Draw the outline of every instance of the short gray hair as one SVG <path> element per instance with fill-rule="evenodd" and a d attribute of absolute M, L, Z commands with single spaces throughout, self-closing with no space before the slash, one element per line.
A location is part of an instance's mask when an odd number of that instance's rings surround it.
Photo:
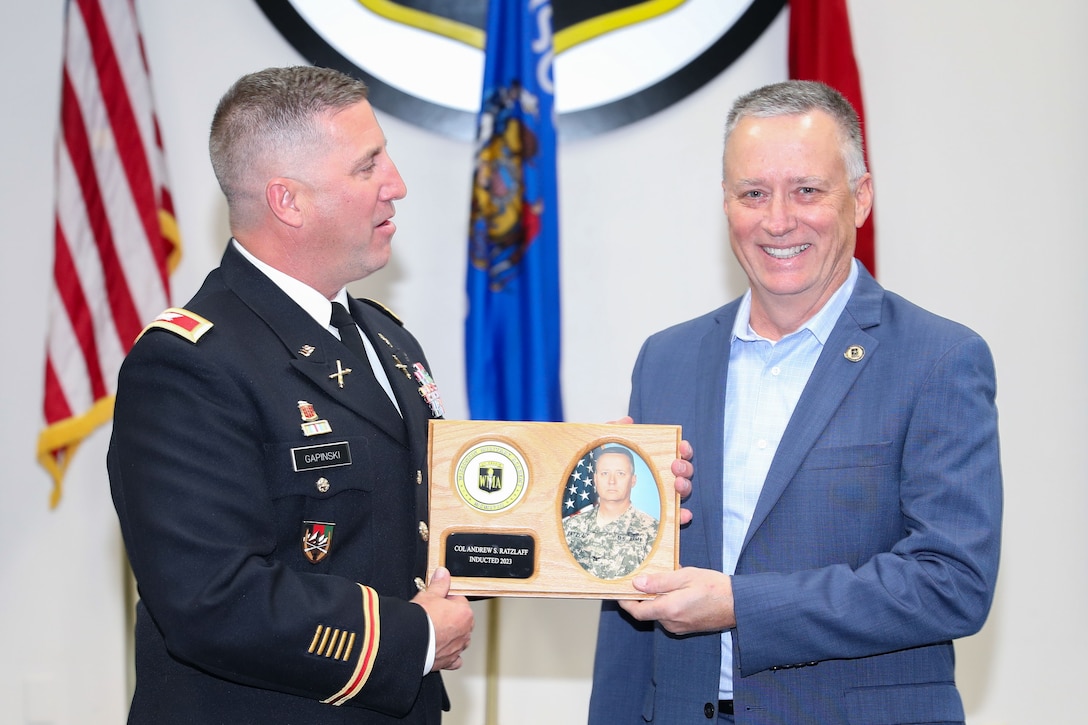
<path fill-rule="evenodd" d="M 627 448 L 620 445 L 605 445 L 598 448 L 596 454 L 596 458 L 608 454 L 618 454 L 626 457 L 630 464 L 632 470 L 633 472 L 635 467 L 634 454 Z"/>
<path fill-rule="evenodd" d="M 724 141 L 726 146 L 737 124 L 745 117 L 764 118 L 804 114 L 814 110 L 824 111 L 835 121 L 841 138 L 842 154 L 851 190 L 855 189 L 857 183 L 867 171 L 860 122 L 857 112 L 841 93 L 822 82 L 791 80 L 763 86 L 742 96 L 735 101 L 726 119 Z"/>
<path fill-rule="evenodd" d="M 221 188 L 231 206 L 247 194 L 264 190 L 247 189 L 247 172 L 270 163 L 289 162 L 299 152 L 322 142 L 322 132 L 314 120 L 321 114 L 345 109 L 367 98 L 369 90 L 363 81 L 332 69 L 309 66 L 293 66 L 267 69 L 243 76 L 235 82 L 218 103 L 211 125 L 209 149 L 212 166 Z"/>

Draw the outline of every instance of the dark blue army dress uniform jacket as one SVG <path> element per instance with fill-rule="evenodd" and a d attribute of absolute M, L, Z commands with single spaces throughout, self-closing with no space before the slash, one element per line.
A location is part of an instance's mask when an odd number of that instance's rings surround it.
<path fill-rule="evenodd" d="M 370 304 L 351 299 L 351 312 L 378 349 L 404 418 L 348 349 L 231 246 L 185 309 L 165 312 L 138 340 L 121 368 L 108 462 L 113 499 L 139 592 L 136 629 L 136 686 L 129 722 L 163 725 L 174 723 L 437 723 L 446 700 L 439 674 L 423 675 L 429 635 L 425 610 L 410 601 L 426 573 L 427 420 L 442 413 L 420 394 L 431 380 L 422 348 L 393 315 Z"/>

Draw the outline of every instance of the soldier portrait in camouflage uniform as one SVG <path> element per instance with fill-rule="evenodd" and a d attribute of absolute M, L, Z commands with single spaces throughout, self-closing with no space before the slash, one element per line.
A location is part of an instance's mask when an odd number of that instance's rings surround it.
<path fill-rule="evenodd" d="M 628 575 L 642 564 L 652 547 L 657 535 L 658 520 L 635 507 L 631 500 L 631 493 L 637 481 L 633 453 L 626 448 L 618 445 L 608 445 L 597 450 L 593 459 L 592 481 L 597 500 L 595 505 L 563 519 L 564 533 L 571 553 L 581 566 L 594 576 L 604 579 L 614 579 Z"/>

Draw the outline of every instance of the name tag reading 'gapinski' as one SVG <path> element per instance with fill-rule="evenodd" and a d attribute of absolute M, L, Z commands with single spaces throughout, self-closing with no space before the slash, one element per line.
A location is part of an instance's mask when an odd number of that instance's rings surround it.
<path fill-rule="evenodd" d="M 293 467 L 296 472 L 342 466 L 351 465 L 351 456 L 348 441 L 296 448 L 291 448 Z"/>

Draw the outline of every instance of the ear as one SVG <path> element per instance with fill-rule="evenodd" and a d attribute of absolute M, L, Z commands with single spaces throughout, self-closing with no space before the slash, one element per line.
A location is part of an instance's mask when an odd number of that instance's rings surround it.
<path fill-rule="evenodd" d="M 266 201 L 273 214 L 286 225 L 297 228 L 302 226 L 302 212 L 298 197 L 299 183 L 295 180 L 287 178 L 278 177 L 270 180 L 266 186 L 265 195 Z"/>
<path fill-rule="evenodd" d="M 873 204 L 873 192 L 872 177 L 870 173 L 866 173 L 858 182 L 854 193 L 855 199 L 855 224 L 856 228 L 860 228 L 868 218 L 871 212 Z"/>

